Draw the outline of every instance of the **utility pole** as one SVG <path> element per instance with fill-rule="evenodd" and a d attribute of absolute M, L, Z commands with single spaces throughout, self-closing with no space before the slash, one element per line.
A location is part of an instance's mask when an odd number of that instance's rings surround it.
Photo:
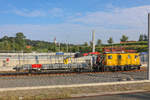
<path fill-rule="evenodd" d="M 95 52 L 95 31 L 93 29 L 92 34 L 92 52 Z"/>
<path fill-rule="evenodd" d="M 67 54 L 69 50 L 68 49 L 69 49 L 68 45 L 69 47 L 69 43 L 67 43 L 67 44 Z"/>
<path fill-rule="evenodd" d="M 68 54 L 68 47 L 69 43 L 66 39 L 66 51 Z"/>
<path fill-rule="evenodd" d="M 95 52 L 95 32 L 96 31 L 92 30 L 92 52 Z M 92 63 L 91 70 L 92 68 L 92 67 L 95 63 L 95 58 L 93 54 L 92 56 Z"/>
<path fill-rule="evenodd" d="M 58 43 L 59 47 L 59 53 L 60 51 L 60 42 Z"/>
<path fill-rule="evenodd" d="M 150 13 L 148 13 L 148 60 L 147 73 L 147 79 L 150 80 Z"/>

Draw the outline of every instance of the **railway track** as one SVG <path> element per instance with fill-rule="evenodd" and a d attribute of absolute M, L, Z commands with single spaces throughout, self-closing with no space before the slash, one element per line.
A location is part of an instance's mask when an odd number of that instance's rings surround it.
<path fill-rule="evenodd" d="M 12 77 L 25 76 L 38 76 L 42 75 L 57 76 L 69 75 L 82 74 L 111 74 L 115 73 L 130 72 L 146 72 L 147 71 L 146 68 L 143 68 L 139 70 L 122 71 L 115 71 L 101 72 L 93 72 L 89 71 L 81 72 L 77 72 L 63 71 L 55 71 L 41 72 L 31 72 L 33 73 L 25 72 L 13 72 L 9 71 L 11 72 L 7 71 L 9 72 L 0 72 L 0 77 L 6 77 L 4 76 L 8 77 Z"/>

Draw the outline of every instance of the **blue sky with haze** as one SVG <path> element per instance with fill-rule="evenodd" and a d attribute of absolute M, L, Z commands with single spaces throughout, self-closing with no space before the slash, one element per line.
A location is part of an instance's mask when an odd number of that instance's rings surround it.
<path fill-rule="evenodd" d="M 83 43 L 87 41 L 88 43 L 91 39 L 91 32 L 94 28 L 96 35 L 96 39 L 101 39 L 105 44 L 109 37 L 113 38 L 115 42 L 119 42 L 122 35 L 124 34 L 128 36 L 130 40 L 138 40 L 139 34 L 147 34 L 147 15 L 150 10 L 150 0 L 0 0 L 0 37 L 3 37 L 5 35 L 14 36 L 16 32 L 23 32 L 27 38 L 37 40 L 53 41 L 54 37 L 56 37 L 57 41 L 60 42 L 79 43 L 77 44 Z"/>

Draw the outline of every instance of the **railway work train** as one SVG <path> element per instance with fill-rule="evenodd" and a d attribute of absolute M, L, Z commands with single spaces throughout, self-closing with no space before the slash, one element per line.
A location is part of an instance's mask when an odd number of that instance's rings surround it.
<path fill-rule="evenodd" d="M 96 63 L 93 67 L 93 70 L 98 71 L 111 71 L 109 70 L 116 71 L 124 71 L 136 69 L 140 69 L 141 63 L 140 65 L 140 60 L 139 53 L 106 53 L 102 54 L 98 56 L 97 55 Z"/>
<path fill-rule="evenodd" d="M 101 72 L 110 71 L 125 71 L 129 70 L 140 69 L 141 64 L 140 61 L 139 53 L 130 52 L 126 52 L 118 51 L 120 52 L 116 51 L 118 52 L 105 52 L 95 56 L 89 56 L 91 60 L 90 63 L 85 62 L 83 63 L 69 63 L 69 59 L 71 59 L 71 57 L 67 57 L 64 59 L 64 63 L 50 64 L 28 64 L 20 66 L 17 66 L 13 68 L 17 71 L 24 70 L 26 70 L 31 72 L 34 71 L 53 70 L 57 70 L 55 71 L 62 70 L 74 71 L 81 72 L 86 70 L 91 71 Z"/>

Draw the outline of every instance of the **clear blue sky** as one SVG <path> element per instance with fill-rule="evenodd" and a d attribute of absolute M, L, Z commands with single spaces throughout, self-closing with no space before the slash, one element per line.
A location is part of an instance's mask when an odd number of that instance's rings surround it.
<path fill-rule="evenodd" d="M 137 40 L 140 34 L 147 34 L 147 14 L 150 10 L 150 0 L 0 0 L 0 37 L 3 37 L 5 35 L 14 36 L 16 32 L 23 32 L 28 38 L 36 40 L 40 40 L 53 41 L 55 36 L 58 42 L 60 42 L 81 43 L 91 40 L 91 32 L 94 28 L 96 35 L 96 39 L 101 39 L 105 44 L 109 37 L 113 37 L 114 41 L 118 42 L 123 34 L 129 36 L 129 40 Z"/>

